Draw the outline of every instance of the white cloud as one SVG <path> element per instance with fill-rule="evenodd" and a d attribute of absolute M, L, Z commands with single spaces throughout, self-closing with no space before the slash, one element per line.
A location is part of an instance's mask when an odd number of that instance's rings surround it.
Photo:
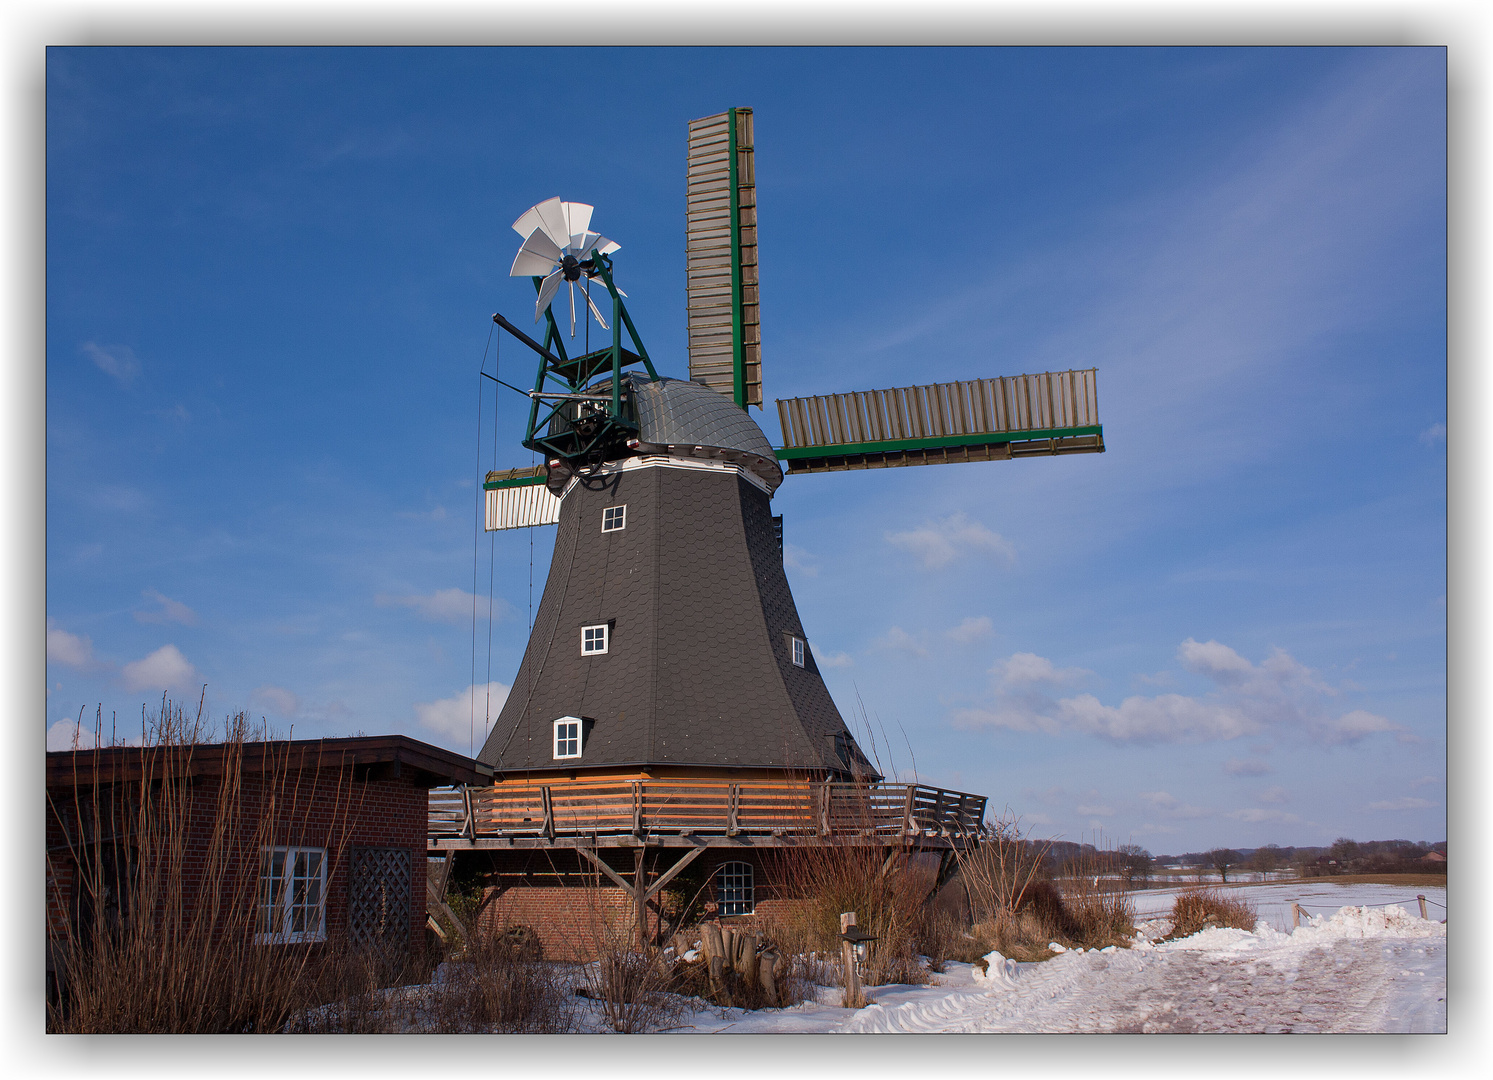
<path fill-rule="evenodd" d="M 945 631 L 945 637 L 958 643 L 965 644 L 971 644 L 988 638 L 993 635 L 993 622 L 988 616 L 965 617 L 959 625 Z"/>
<path fill-rule="evenodd" d="M 1258 666 L 1217 640 L 1200 643 L 1189 637 L 1178 647 L 1178 659 L 1188 670 L 1214 681 L 1216 690 L 1198 697 L 1171 693 L 1151 697 L 1132 695 L 1113 707 L 1086 693 L 1057 700 L 1055 688 L 1093 674 L 1077 668 L 1059 669 L 1049 660 L 1031 653 L 1017 653 L 991 667 L 993 703 L 958 709 L 952 717 L 957 727 L 996 726 L 1013 730 L 1054 734 L 1065 731 L 1096 735 L 1116 742 L 1155 743 L 1226 741 L 1279 728 L 1328 746 L 1353 743 L 1375 733 L 1397 732 L 1403 742 L 1417 737 L 1383 717 L 1359 709 L 1334 717 L 1324 699 L 1337 696 L 1339 690 L 1323 682 L 1317 674 L 1277 647 Z M 1236 757 L 1223 766 L 1230 775 L 1261 775 L 1269 768 Z"/>
<path fill-rule="evenodd" d="M 92 662 L 92 644 L 89 638 L 75 635 L 65 631 L 50 616 L 47 621 L 46 645 L 48 662 L 54 662 L 76 668 L 84 668 Z"/>
<path fill-rule="evenodd" d="M 142 623 L 162 623 L 171 622 L 189 626 L 198 624 L 198 616 L 191 608 L 152 589 L 147 589 L 142 592 L 142 596 L 159 604 L 159 610 L 133 612 L 135 619 Z"/>
<path fill-rule="evenodd" d="M 65 719 L 55 723 L 47 729 L 46 744 L 47 751 L 70 750 L 74 748 L 74 739 L 78 749 L 92 749 L 96 743 L 93 730 L 79 726 L 76 721 Z"/>
<path fill-rule="evenodd" d="M 991 673 L 999 677 L 1001 687 L 1021 686 L 1041 683 L 1060 685 L 1076 682 L 1093 673 L 1081 668 L 1056 668 L 1050 660 L 1032 653 L 1016 653 L 1007 659 L 998 661 L 991 669 Z"/>
<path fill-rule="evenodd" d="M 793 544 L 785 543 L 783 550 L 783 566 L 787 569 L 796 570 L 805 577 L 813 578 L 818 576 L 820 569 L 816 559 L 806 550 Z"/>
<path fill-rule="evenodd" d="M 1109 817 L 1115 815 L 1115 809 L 1105 806 L 1101 806 L 1079 805 L 1074 808 L 1075 813 L 1082 815 L 1093 817 Z"/>
<path fill-rule="evenodd" d="M 1227 775 L 1242 776 L 1258 776 L 1268 774 L 1271 770 L 1270 766 L 1265 762 L 1255 759 L 1230 758 L 1224 763 L 1223 770 Z"/>
<path fill-rule="evenodd" d="M 486 684 L 475 684 L 451 697 L 428 703 L 416 703 L 414 708 L 420 724 L 451 742 L 467 740 L 474 736 L 480 746 L 484 733 L 484 724 L 495 722 L 511 688 L 496 681 Z"/>
<path fill-rule="evenodd" d="M 1140 793 L 1140 799 L 1156 807 L 1169 818 L 1181 820 L 1193 820 L 1213 816 L 1215 812 L 1209 809 L 1185 804 L 1169 793 L 1164 791 Z"/>
<path fill-rule="evenodd" d="M 1120 742 L 1192 742 L 1233 739 L 1256 732 L 1260 726 L 1237 709 L 1175 694 L 1162 695 L 1155 698 L 1129 697 L 1117 707 L 1103 705 L 1093 695 L 1084 694 L 1058 702 L 1059 718 L 1064 726 Z"/>
<path fill-rule="evenodd" d="M 1283 786 L 1276 785 L 1261 792 L 1257 801 L 1273 804 L 1283 804 L 1290 801 L 1289 794 Z"/>
<path fill-rule="evenodd" d="M 1246 808 L 1228 812 L 1225 816 L 1238 821 L 1249 823 L 1293 824 L 1301 822 L 1299 816 L 1280 810 L 1253 808 Z"/>
<path fill-rule="evenodd" d="M 853 666 L 854 662 L 852 657 L 848 653 L 842 652 L 827 654 L 822 654 L 816 650 L 813 653 L 817 665 L 821 668 L 847 668 Z"/>
<path fill-rule="evenodd" d="M 474 602 L 477 619 L 485 619 L 489 612 L 488 599 L 455 587 L 424 595 L 400 595 L 378 594 L 374 601 L 380 607 L 404 607 L 412 609 L 427 620 L 451 623 L 457 625 L 469 625 L 473 618 Z M 498 598 L 492 606 L 499 619 L 506 611 L 508 605 Z"/>
<path fill-rule="evenodd" d="M 1426 786 L 1431 786 L 1444 785 L 1445 781 L 1444 778 L 1433 775 L 1426 775 L 1411 781 L 1410 787 L 1414 788 L 1418 788 Z"/>
<path fill-rule="evenodd" d="M 117 380 L 123 385 L 128 385 L 140 374 L 141 366 L 132 349 L 127 346 L 117 345 L 105 348 L 91 341 L 83 344 L 82 350 L 99 369 Z"/>
<path fill-rule="evenodd" d="M 127 688 L 138 691 L 145 690 L 157 691 L 188 688 L 200 681 L 199 674 L 174 645 L 167 644 L 143 659 L 125 665 L 121 671 Z"/>
<path fill-rule="evenodd" d="M 1413 797 L 1403 797 L 1396 799 L 1372 802 L 1368 805 L 1368 809 L 1374 811 L 1396 811 L 1433 808 L 1436 804 L 1423 798 Z"/>
<path fill-rule="evenodd" d="M 897 626 L 893 626 L 872 644 L 878 647 L 906 653 L 916 657 L 925 657 L 929 655 L 928 649 L 918 642 L 916 638 Z"/>
<path fill-rule="evenodd" d="M 1429 446 L 1446 443 L 1447 429 L 1444 423 L 1437 422 L 1421 432 L 1418 437 L 1421 442 Z"/>
<path fill-rule="evenodd" d="M 270 684 L 263 684 L 252 693 L 252 700 L 259 706 L 286 718 L 295 717 L 301 708 L 298 697 L 287 689 Z"/>
<path fill-rule="evenodd" d="M 979 522 L 973 521 L 962 511 L 911 530 L 884 534 L 887 542 L 916 556 L 926 569 L 941 569 L 961 556 L 970 554 L 1001 558 L 1009 564 L 1015 561 L 1015 550 L 1011 543 Z"/>

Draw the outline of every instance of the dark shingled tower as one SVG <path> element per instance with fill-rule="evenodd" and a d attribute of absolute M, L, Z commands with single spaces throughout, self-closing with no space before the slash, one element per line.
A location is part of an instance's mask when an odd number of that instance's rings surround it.
<path fill-rule="evenodd" d="M 550 572 L 521 668 L 478 759 L 502 775 L 531 770 L 578 772 L 665 767 L 668 772 L 766 768 L 830 778 L 879 778 L 847 729 L 820 675 L 786 579 L 768 500 L 782 478 L 772 447 L 756 423 L 729 398 L 696 382 L 623 375 L 639 427 L 632 454 L 575 475 L 564 494 Z M 581 720 L 579 757 L 557 758 L 554 724 L 565 717 Z M 605 626 L 605 652 L 582 653 L 585 628 Z"/>

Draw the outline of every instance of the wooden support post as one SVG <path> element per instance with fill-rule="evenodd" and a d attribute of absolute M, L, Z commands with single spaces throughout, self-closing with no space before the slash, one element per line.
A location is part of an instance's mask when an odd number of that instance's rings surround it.
<path fill-rule="evenodd" d="M 461 835 L 470 840 L 474 840 L 476 835 L 474 807 L 470 788 L 463 786 L 462 794 L 464 818 Z"/>
<path fill-rule="evenodd" d="M 861 1008 L 864 1003 L 856 961 L 855 945 L 848 941 L 842 941 L 842 965 L 844 969 L 844 1008 Z M 841 935 L 856 925 L 856 912 L 847 912 L 840 915 Z"/>
<path fill-rule="evenodd" d="M 632 831 L 633 835 L 641 837 L 643 833 L 642 796 L 642 785 L 640 781 L 632 781 L 633 813 Z"/>
<path fill-rule="evenodd" d="M 1424 921 L 1428 919 L 1426 897 L 1422 894 L 1418 894 L 1417 898 L 1419 906 L 1420 916 Z"/>
<path fill-rule="evenodd" d="M 916 792 L 916 785 L 907 785 L 907 789 L 901 827 L 899 835 L 903 839 L 915 832 L 917 827 L 913 818 L 913 811 Z"/>
<path fill-rule="evenodd" d="M 1292 902 L 1292 923 L 1293 929 L 1298 928 L 1300 924 L 1300 905 L 1296 902 Z"/>
<path fill-rule="evenodd" d="M 635 850 L 634 880 L 632 889 L 637 927 L 637 945 L 640 952 L 644 950 L 648 943 L 645 877 L 645 848 L 641 847 Z"/>
<path fill-rule="evenodd" d="M 553 841 L 555 837 L 555 828 L 551 790 L 549 786 L 542 786 L 541 791 L 541 797 L 543 812 L 543 818 L 542 829 L 545 836 L 548 840 Z"/>
<path fill-rule="evenodd" d="M 739 784 L 730 784 L 728 788 L 727 807 L 727 836 L 736 836 L 738 832 Z"/>
<path fill-rule="evenodd" d="M 654 881 L 652 885 L 647 889 L 645 900 L 651 900 L 666 885 L 692 862 L 708 849 L 702 844 L 688 852 L 668 870 Z"/>

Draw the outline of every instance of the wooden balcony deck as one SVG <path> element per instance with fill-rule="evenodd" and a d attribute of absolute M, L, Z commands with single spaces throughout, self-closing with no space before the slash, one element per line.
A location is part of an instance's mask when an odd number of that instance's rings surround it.
<path fill-rule="evenodd" d="M 790 845 L 808 842 L 903 843 L 932 848 L 965 847 L 981 837 L 987 797 L 916 784 L 849 784 L 762 780 L 598 780 L 507 782 L 497 786 L 432 789 L 429 795 L 429 847 L 433 850 L 459 850 L 477 847 L 603 846 Z"/>

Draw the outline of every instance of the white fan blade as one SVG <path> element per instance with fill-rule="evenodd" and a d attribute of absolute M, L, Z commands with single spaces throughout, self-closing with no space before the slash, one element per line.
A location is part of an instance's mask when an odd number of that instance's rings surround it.
<path fill-rule="evenodd" d="M 563 280 L 563 271 L 557 269 L 542 281 L 536 304 L 535 313 L 535 323 L 539 321 L 544 311 L 551 303 L 555 294 Z"/>
<path fill-rule="evenodd" d="M 568 282 L 569 288 L 570 312 L 570 335 L 573 339 L 575 335 L 575 322 L 576 314 L 574 281 Z"/>
<path fill-rule="evenodd" d="M 558 196 L 537 204 L 526 211 L 513 225 L 514 230 L 522 236 L 529 236 L 536 228 L 542 230 L 557 247 L 562 247 L 569 243 L 569 235 L 562 203 Z"/>
<path fill-rule="evenodd" d="M 591 205 L 575 202 L 563 203 L 567 221 L 567 236 L 573 248 L 578 237 L 583 238 L 589 229 L 589 223 L 594 209 Z"/>
<path fill-rule="evenodd" d="M 562 251 L 537 227 L 527 238 L 521 248 L 510 272 L 510 276 L 546 276 L 561 259 Z"/>
<path fill-rule="evenodd" d="M 620 244 L 598 235 L 588 240 L 583 257 L 588 257 L 593 250 L 602 255 L 608 255 L 620 250 Z"/>
<path fill-rule="evenodd" d="M 610 328 L 599 310 L 589 296 L 589 290 L 583 290 L 583 294 L 590 310 L 604 330 Z"/>

